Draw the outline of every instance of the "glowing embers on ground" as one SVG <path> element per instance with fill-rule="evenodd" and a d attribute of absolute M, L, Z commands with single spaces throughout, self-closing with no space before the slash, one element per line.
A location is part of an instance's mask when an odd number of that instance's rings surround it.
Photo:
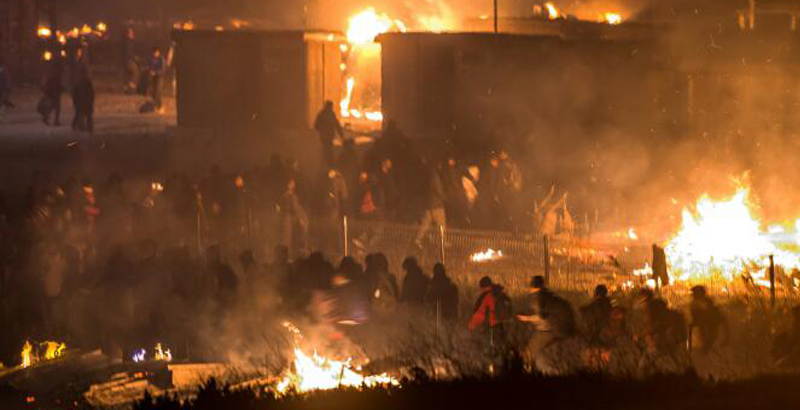
<path fill-rule="evenodd" d="M 23 346 L 20 354 L 21 358 L 21 362 L 20 367 L 25 368 L 42 361 L 46 361 L 53 360 L 60 357 L 66 348 L 66 344 L 57 342 L 48 341 L 37 344 L 32 343 L 26 340 Z"/>
<path fill-rule="evenodd" d="M 274 386 L 277 394 L 286 394 L 290 392 L 302 393 L 317 390 L 328 390 L 343 387 L 351 387 L 355 388 L 393 385 L 398 386 L 399 382 L 388 374 L 372 375 L 366 376 L 361 374 L 361 366 L 354 366 L 352 358 L 340 361 L 318 355 L 316 351 L 312 354 L 305 353 L 300 345 L 303 339 L 302 335 L 297 327 L 287 321 L 283 326 L 293 335 L 294 345 L 293 349 L 294 359 L 290 368 L 284 375 L 282 380 Z"/>
<path fill-rule="evenodd" d="M 732 197 L 721 200 L 713 200 L 707 195 L 703 195 L 698 201 L 694 210 L 684 209 L 682 215 L 682 225 L 679 231 L 668 243 L 665 249 L 672 279 L 681 282 L 702 282 L 717 279 L 732 281 L 743 274 L 753 279 L 754 284 L 765 285 L 764 270 L 769 264 L 769 256 L 774 255 L 775 264 L 789 270 L 800 266 L 797 255 L 782 248 L 782 241 L 773 239 L 768 233 L 762 230 L 762 223 L 754 217 L 749 187 L 740 186 Z"/>
<path fill-rule="evenodd" d="M 474 253 L 470 257 L 470 261 L 476 263 L 481 263 L 502 260 L 504 257 L 502 250 L 495 250 L 490 248 L 485 250 Z"/>

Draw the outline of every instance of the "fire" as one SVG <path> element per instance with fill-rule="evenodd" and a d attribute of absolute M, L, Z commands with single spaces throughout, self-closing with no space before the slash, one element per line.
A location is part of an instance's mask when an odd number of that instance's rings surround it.
<path fill-rule="evenodd" d="M 474 253 L 470 256 L 470 260 L 475 263 L 480 263 L 492 261 L 496 261 L 502 259 L 504 256 L 502 250 L 495 250 L 490 248 L 486 250 Z"/>
<path fill-rule="evenodd" d="M 548 2 L 544 5 L 546 9 L 548 14 L 548 18 L 551 20 L 555 20 L 561 18 L 562 18 L 562 14 L 560 10 L 551 2 Z"/>
<path fill-rule="evenodd" d="M 341 100 L 340 105 L 340 115 L 343 117 L 348 117 L 350 114 L 350 110 L 349 108 L 352 97 L 353 90 L 355 85 L 355 78 L 351 77 L 346 80 L 346 93 L 345 97 Z"/>
<path fill-rule="evenodd" d="M 29 367 L 32 363 L 32 357 L 33 345 L 28 341 L 26 341 L 23 346 L 21 354 L 22 361 L 21 366 L 23 368 Z"/>
<path fill-rule="evenodd" d="M 107 32 L 107 27 L 106 23 L 102 22 L 99 22 L 96 27 L 98 32 L 103 33 Z"/>
<path fill-rule="evenodd" d="M 617 25 L 622 23 L 622 18 L 620 14 L 619 13 L 611 12 L 607 12 L 602 14 L 600 18 L 600 22 L 606 23 L 612 25 Z"/>
<path fill-rule="evenodd" d="M 52 33 L 52 29 L 45 27 L 39 27 L 37 33 L 40 38 L 47 38 L 51 37 Z"/>
<path fill-rule="evenodd" d="M 52 52 L 48 51 L 46 51 L 43 53 L 43 57 L 44 61 L 51 61 L 53 57 L 53 56 Z"/>
<path fill-rule="evenodd" d="M 44 342 L 43 344 L 45 348 L 45 352 L 44 359 L 47 360 L 51 360 L 60 357 L 62 353 L 66 348 L 66 343 L 48 342 Z"/>
<path fill-rule="evenodd" d="M 444 17 L 438 16 L 420 16 L 418 19 L 420 24 L 425 31 L 436 33 L 441 33 L 452 29 L 452 25 Z"/>
<path fill-rule="evenodd" d="M 294 354 L 293 369 L 287 372 L 284 377 L 275 387 L 277 393 L 284 394 L 293 391 L 300 393 L 318 390 L 328 390 L 343 387 L 371 387 L 385 385 L 400 385 L 397 380 L 386 374 L 367 376 L 360 374 L 361 367 L 352 365 L 352 358 L 340 361 L 320 356 L 315 352 L 311 355 L 306 354 L 301 348 L 299 343 L 302 339 L 302 334 L 295 326 L 288 322 L 283 325 L 294 337 Z"/>
<path fill-rule="evenodd" d="M 366 45 L 372 43 L 378 35 L 388 32 L 393 29 L 397 29 L 400 31 L 405 31 L 405 25 L 396 20 L 393 20 L 384 14 L 378 15 L 374 8 L 370 7 L 365 10 L 357 14 L 349 19 L 349 25 L 347 33 L 348 42 L 355 45 Z"/>
<path fill-rule="evenodd" d="M 157 343 L 155 347 L 155 353 L 154 357 L 156 361 L 172 361 L 172 355 L 169 349 L 163 350 L 162 345 L 161 343 Z"/>
<path fill-rule="evenodd" d="M 628 238 L 632 240 L 638 240 L 639 238 L 634 228 L 631 227 L 628 232 Z"/>
<path fill-rule="evenodd" d="M 132 356 L 132 360 L 137 363 L 142 362 L 146 360 L 146 350 L 142 348 L 141 348 L 137 350 L 136 350 Z"/>
<path fill-rule="evenodd" d="M 767 232 L 762 230 L 762 224 L 753 215 L 749 187 L 739 187 L 734 195 L 727 199 L 716 201 L 705 195 L 700 198 L 693 212 L 688 209 L 683 209 L 681 229 L 668 243 L 665 249 L 667 256 L 671 276 L 676 280 L 694 282 L 707 280 L 716 277 L 732 282 L 737 276 L 762 269 L 768 263 L 767 256 L 774 255 L 776 265 L 786 268 L 797 268 L 800 264 L 797 255 L 780 248 L 780 242 L 772 238 Z M 752 278 L 758 284 L 763 284 L 763 279 Z"/>
<path fill-rule="evenodd" d="M 48 341 L 39 344 L 38 348 L 29 341 L 26 340 L 22 348 L 21 355 L 21 363 L 20 367 L 25 368 L 40 361 L 47 360 L 53 360 L 61 356 L 63 352 L 67 347 L 65 343 L 61 343 Z"/>

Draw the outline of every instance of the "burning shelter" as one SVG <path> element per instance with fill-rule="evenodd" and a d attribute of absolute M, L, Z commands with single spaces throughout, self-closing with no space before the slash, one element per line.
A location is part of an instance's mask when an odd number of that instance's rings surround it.
<path fill-rule="evenodd" d="M 251 129 L 307 130 L 325 100 L 339 101 L 341 92 L 341 54 L 338 48 L 343 41 L 342 36 L 332 32 L 176 30 L 173 35 L 176 45 L 177 113 L 179 126 L 188 129 L 218 129 L 233 130 Z"/>

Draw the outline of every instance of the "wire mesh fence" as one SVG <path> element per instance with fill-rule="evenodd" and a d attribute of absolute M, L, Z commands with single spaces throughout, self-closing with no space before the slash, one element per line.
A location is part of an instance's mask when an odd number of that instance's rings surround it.
<path fill-rule="evenodd" d="M 510 290 L 520 290 L 526 288 L 531 276 L 544 275 L 551 285 L 560 289 L 587 290 L 598 284 L 633 280 L 633 270 L 643 267 L 651 258 L 650 246 L 633 246 L 594 243 L 588 239 L 568 236 L 547 237 L 543 234 L 454 229 L 434 225 L 422 232 L 419 225 L 392 223 L 387 221 L 331 217 L 315 217 L 303 222 L 294 220 L 289 223 L 273 212 L 263 212 L 250 218 L 247 226 L 237 231 L 238 237 L 233 242 L 265 250 L 280 244 L 286 244 L 296 250 L 293 255 L 300 256 L 300 249 L 320 251 L 334 260 L 349 255 L 361 260 L 369 253 L 382 252 L 387 256 L 394 272 L 401 273 L 403 259 L 414 256 L 427 271 L 437 262 L 444 262 L 449 274 L 457 283 L 475 285 L 482 276 L 490 276 Z M 288 228 L 293 234 L 285 234 Z"/>

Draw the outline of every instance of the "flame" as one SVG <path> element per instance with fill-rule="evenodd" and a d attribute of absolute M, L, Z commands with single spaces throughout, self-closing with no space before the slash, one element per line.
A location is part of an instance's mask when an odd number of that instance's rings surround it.
<path fill-rule="evenodd" d="M 99 22 L 96 27 L 98 32 L 103 33 L 107 32 L 107 27 L 106 23 L 102 22 Z"/>
<path fill-rule="evenodd" d="M 43 59 L 46 61 L 51 61 L 53 57 L 53 56 L 52 52 L 48 51 L 45 51 L 43 54 Z"/>
<path fill-rule="evenodd" d="M 193 22 L 194 21 L 187 21 L 185 22 L 177 22 L 173 24 L 173 28 L 177 30 L 182 30 L 189 31 L 194 30 L 195 26 Z"/>
<path fill-rule="evenodd" d="M 47 360 L 51 360 L 60 357 L 62 353 L 66 348 L 66 343 L 61 343 L 48 341 L 43 343 L 45 348 L 45 352 L 44 359 Z"/>
<path fill-rule="evenodd" d="M 562 18 L 562 14 L 560 10 L 551 2 L 548 2 L 544 5 L 546 9 L 548 14 L 548 18 L 551 20 L 555 20 L 561 18 Z"/>
<path fill-rule="evenodd" d="M 349 25 L 347 33 L 347 38 L 350 43 L 356 45 L 364 45 L 372 43 L 378 35 L 388 32 L 394 28 L 405 31 L 405 26 L 400 22 L 393 20 L 384 14 L 378 15 L 374 8 L 370 7 L 365 10 L 357 14 L 349 19 Z"/>
<path fill-rule="evenodd" d="M 282 380 L 276 384 L 275 389 L 278 393 L 283 394 L 293 391 L 300 393 L 318 390 L 328 390 L 343 387 L 371 387 L 383 385 L 400 385 L 397 380 L 386 374 L 367 376 L 360 374 L 361 367 L 352 365 L 352 358 L 340 361 L 320 356 L 315 352 L 309 356 L 299 347 L 299 341 L 302 340 L 302 335 L 297 327 L 288 322 L 283 325 L 293 336 L 295 345 L 293 350 L 294 356 L 293 369 L 287 372 Z"/>
<path fill-rule="evenodd" d="M 84 24 L 81 29 L 81 34 L 88 35 L 93 33 L 93 28 L 88 25 Z"/>
<path fill-rule="evenodd" d="M 635 230 L 631 227 L 628 231 L 628 238 L 632 240 L 638 240 L 639 238 Z"/>
<path fill-rule="evenodd" d="M 67 33 L 67 37 L 74 38 L 75 38 L 79 37 L 80 33 L 80 30 L 77 28 L 73 28 Z"/>
<path fill-rule="evenodd" d="M 40 38 L 47 38 L 51 37 L 52 33 L 52 29 L 45 27 L 39 27 L 37 33 Z"/>
<path fill-rule="evenodd" d="M 161 343 L 157 343 L 155 347 L 155 351 L 154 358 L 157 361 L 172 361 L 172 355 L 169 349 L 163 350 L 162 345 Z"/>
<path fill-rule="evenodd" d="M 67 37 L 59 32 L 58 35 L 58 42 L 61 44 L 66 44 L 67 40 Z"/>
<path fill-rule="evenodd" d="M 754 217 L 750 200 L 750 188 L 741 185 L 732 197 L 718 201 L 712 200 L 707 194 L 700 197 L 693 212 L 684 208 L 682 215 L 682 225 L 680 231 L 670 240 L 665 248 L 672 278 L 677 281 L 700 282 L 715 278 L 732 281 L 738 276 L 766 266 L 768 256 L 774 255 L 775 264 L 787 268 L 795 268 L 800 266 L 800 260 L 797 255 L 780 248 L 781 240 L 774 238 L 761 229 L 762 224 Z M 753 277 L 754 283 L 764 285 L 764 278 Z"/>
<path fill-rule="evenodd" d="M 142 348 L 141 348 L 137 350 L 136 350 L 132 356 L 132 360 L 135 362 L 142 362 L 146 360 L 146 350 Z"/>
<path fill-rule="evenodd" d="M 341 100 L 340 105 L 340 115 L 343 117 L 350 117 L 350 110 L 349 108 L 352 97 L 353 90 L 355 85 L 355 78 L 351 77 L 346 80 L 346 93 L 345 97 Z"/>
<path fill-rule="evenodd" d="M 504 256 L 501 250 L 494 251 L 496 250 L 490 248 L 486 250 L 474 253 L 470 257 L 471 262 L 480 263 L 491 261 L 496 261 L 502 259 Z"/>
<path fill-rule="evenodd" d="M 622 23 L 622 17 L 619 13 L 611 12 L 607 12 L 602 14 L 600 18 L 600 22 L 605 23 L 612 25 L 617 25 Z"/>
<path fill-rule="evenodd" d="M 425 31 L 436 33 L 441 33 L 447 31 L 451 31 L 453 27 L 452 23 L 442 16 L 419 16 L 418 19 L 421 26 Z"/>
<path fill-rule="evenodd" d="M 29 367 L 32 363 L 32 357 L 33 345 L 29 341 L 25 341 L 22 349 L 21 356 L 22 360 L 21 367 L 24 368 Z"/>

